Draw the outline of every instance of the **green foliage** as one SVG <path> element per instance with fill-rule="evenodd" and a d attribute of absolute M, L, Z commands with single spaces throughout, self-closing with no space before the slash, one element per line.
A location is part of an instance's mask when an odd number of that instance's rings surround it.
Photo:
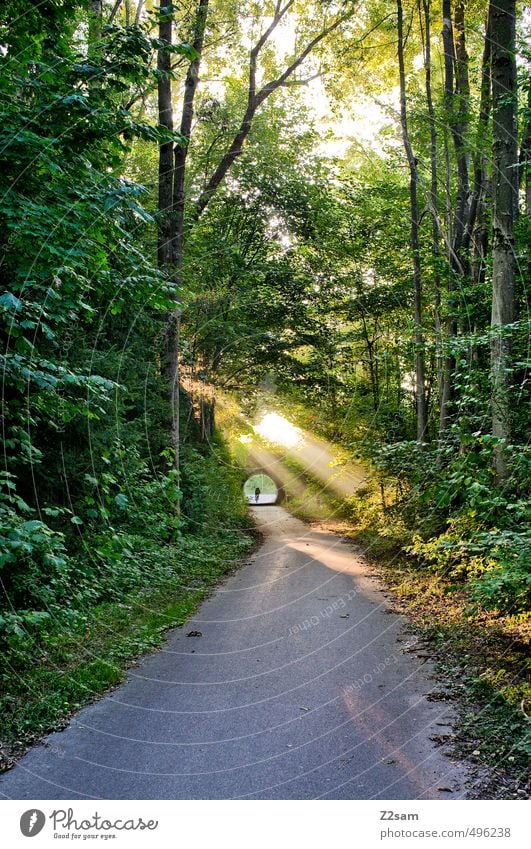
<path fill-rule="evenodd" d="M 528 531 L 531 508 L 525 489 L 527 452 L 519 448 L 511 487 L 499 488 L 495 487 L 492 466 L 493 437 L 488 434 L 466 432 L 445 447 L 433 448 L 412 443 L 398 443 L 374 449 L 373 456 L 376 471 L 386 488 L 397 485 L 394 505 L 378 519 L 378 523 L 393 522 L 392 515 L 399 516 L 409 530 L 410 545 L 406 543 L 406 551 L 453 581 L 467 582 L 469 595 L 475 604 L 507 613 L 525 611 L 529 608 L 531 583 L 530 536 Z"/>
<path fill-rule="evenodd" d="M 233 0 L 216 6 L 208 25 L 208 67 L 215 89 L 202 76 L 187 165 L 185 253 L 178 294 L 183 312 L 181 362 L 186 378 L 240 392 L 249 413 L 273 391 L 277 406 L 371 465 L 374 478 L 352 498 L 338 499 L 287 459 L 299 484 L 291 503 L 306 518 L 336 514 L 347 517 L 384 551 L 406 550 L 415 566 L 467 592 L 471 606 L 504 614 L 524 612 L 529 602 L 529 453 L 527 445 L 529 378 L 526 280 L 530 220 L 524 215 L 516 228 L 517 277 L 515 284 L 517 320 L 503 329 L 511 425 L 506 439 L 492 436 L 491 337 L 491 128 L 477 115 L 480 92 L 483 6 L 467 5 L 465 35 L 470 55 L 468 89 L 451 103 L 444 96 L 440 59 L 432 37 L 433 116 L 427 108 L 417 11 L 409 7 L 406 51 L 409 127 L 418 170 L 423 343 L 416 342 L 411 264 L 408 177 L 388 96 L 396 83 L 396 18 L 380 0 L 366 4 L 317 51 L 317 64 L 345 115 L 345 92 L 357 94 L 353 115 L 378 98 L 385 126 L 371 149 L 356 141 L 339 161 L 327 147 L 328 137 L 298 87 L 282 87 L 259 108 L 240 156 L 198 220 L 192 206 L 228 146 L 246 108 L 248 53 L 249 18 Z M 109 683 L 120 677 L 113 664 L 157 644 L 162 628 L 182 618 L 249 545 L 241 484 L 221 441 L 196 425 L 194 399 L 181 387 L 181 475 L 170 471 L 167 390 L 160 375 L 165 315 L 174 306 L 175 292 L 155 266 L 158 217 L 154 190 L 158 144 L 183 140 L 151 121 L 157 82 L 155 26 L 173 7 L 148 12 L 141 26 L 112 25 L 96 35 L 87 0 L 6 1 L 0 13 L 0 138 L 3 155 L 0 200 L 0 320 L 4 462 L 0 483 L 0 638 L 8 663 L 25 672 L 38 651 L 67 666 L 74 656 L 78 671 L 54 693 L 49 678 L 40 728 Z M 168 616 L 121 637 L 109 661 L 89 663 L 86 678 L 66 633 L 88 641 L 99 611 L 110 610 L 126 631 L 127 599 L 160 598 L 167 592 L 182 599 Z M 469 168 L 467 195 L 477 198 L 477 173 L 484 183 L 474 227 L 450 257 L 462 172 L 448 124 L 459 117 Z M 429 421 L 424 445 L 415 440 L 414 364 L 417 353 L 425 355 Z M 309 43 L 336 2 L 296 4 L 296 44 Z M 182 40 L 172 46 L 172 78 L 178 80 L 190 58 L 194 8 L 179 9 Z M 268 44 L 259 57 L 258 79 L 274 79 L 281 71 L 282 57 Z M 448 427 L 439 434 L 441 378 L 449 377 Z M 512 475 L 502 483 L 494 476 L 492 458 L 501 453 Z M 251 20 L 273 11 L 250 3 Z M 431 192 L 440 216 L 434 235 Z M 528 107 L 522 102 L 524 134 L 528 132 Z M 23 735 L 27 713 L 12 733 Z M 20 692 L 7 709 L 20 706 Z M 347 52 L 356 62 L 338 62 Z"/>
<path fill-rule="evenodd" d="M 153 56 L 159 44 L 144 27 L 107 27 L 97 45 L 84 43 L 85 3 L 41 4 L 23 12 L 24 30 L 18 28 L 20 4 L 9 1 L 2 10 L 2 43 L 8 46 L 0 57 L 0 141 L 4 155 L 0 206 L 0 323 L 5 461 L 0 494 L 0 576 L 4 593 L 0 605 L 0 643 L 12 665 L 24 667 L 37 648 L 63 642 L 66 631 L 81 634 L 94 608 L 145 590 L 170 585 L 175 589 L 187 568 L 197 588 L 221 575 L 218 551 L 244 552 L 250 539 L 240 528 L 244 526 L 242 497 L 232 477 L 220 468 L 223 446 L 202 454 L 188 447 L 183 482 L 192 493 L 189 517 L 181 521 L 177 509 L 182 493 L 167 450 L 167 402 L 158 360 L 165 315 L 173 303 L 167 282 L 154 264 L 155 221 L 142 204 L 148 193 L 122 174 L 133 141 L 154 147 L 169 136 L 130 107 L 139 93 L 156 84 Z M 191 59 L 192 48 L 176 44 L 172 52 Z"/>
<path fill-rule="evenodd" d="M 204 487 L 198 495 L 212 520 L 182 537 L 176 530 L 176 516 L 166 508 L 175 496 L 175 480 L 166 475 L 156 484 L 146 479 L 141 468 L 128 481 L 136 486 L 129 494 L 129 506 L 117 532 L 120 557 L 113 560 L 108 551 L 98 560 L 102 568 L 107 563 L 107 573 L 91 579 L 87 587 L 104 589 L 98 603 L 85 595 L 76 616 L 65 607 L 52 617 L 41 611 L 18 611 L 16 615 L 3 612 L 0 619 L 0 640 L 3 650 L 0 665 L 0 711 L 2 715 L 2 752 L 0 756 L 0 770 L 5 749 L 17 754 L 39 735 L 61 726 L 65 717 L 121 680 L 125 668 L 141 654 L 160 646 L 167 628 L 181 626 L 194 611 L 214 584 L 227 574 L 252 544 L 251 536 L 244 531 L 249 526 L 239 486 L 239 499 L 233 494 L 236 483 L 233 472 L 216 455 L 201 458 L 203 480 L 216 480 L 217 488 L 211 503 L 212 488 Z M 83 555 L 84 564 L 89 559 L 95 563 L 91 545 L 109 544 L 109 537 L 99 540 L 90 533 Z M 223 491 L 230 493 L 228 502 L 221 501 Z"/>

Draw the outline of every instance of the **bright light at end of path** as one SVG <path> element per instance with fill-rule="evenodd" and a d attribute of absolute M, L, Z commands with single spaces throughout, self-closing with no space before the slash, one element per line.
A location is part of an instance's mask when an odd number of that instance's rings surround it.
<path fill-rule="evenodd" d="M 301 430 L 295 426 L 282 416 L 276 413 L 266 413 L 258 424 L 254 426 L 254 431 L 264 438 L 273 443 L 281 445 L 287 448 L 293 448 L 298 445 L 303 441 L 303 435 Z"/>

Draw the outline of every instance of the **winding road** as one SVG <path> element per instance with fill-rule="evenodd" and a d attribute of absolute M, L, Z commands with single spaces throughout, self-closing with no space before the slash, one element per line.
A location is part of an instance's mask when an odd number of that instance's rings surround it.
<path fill-rule="evenodd" d="M 184 627 L 171 631 L 163 649 L 145 657 L 129 671 L 126 683 L 75 715 L 66 730 L 54 734 L 28 752 L 14 768 L 0 778 L 0 797 L 16 799 L 229 799 L 405 799 L 464 798 L 466 774 L 463 764 L 452 761 L 432 739 L 450 733 L 448 703 L 425 698 L 435 687 L 428 660 L 415 654 L 415 639 L 404 618 L 390 611 L 386 595 L 355 551 L 337 535 L 305 525 L 278 506 L 251 509 L 265 541 L 247 563 L 222 584 Z"/>

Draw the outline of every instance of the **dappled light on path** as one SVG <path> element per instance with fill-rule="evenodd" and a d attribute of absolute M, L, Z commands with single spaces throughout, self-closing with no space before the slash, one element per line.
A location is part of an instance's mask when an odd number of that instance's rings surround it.
<path fill-rule="evenodd" d="M 352 550 L 338 547 L 334 548 L 332 546 L 334 541 L 335 535 L 331 533 L 327 535 L 326 532 L 320 532 L 318 536 L 322 536 L 322 542 L 316 542 L 313 536 L 311 542 L 307 542 L 303 540 L 296 540 L 289 543 L 289 548 L 304 554 L 310 559 L 323 565 L 327 568 L 346 575 L 354 575 L 359 576 L 361 571 L 358 563 L 356 559 L 352 554 Z"/>

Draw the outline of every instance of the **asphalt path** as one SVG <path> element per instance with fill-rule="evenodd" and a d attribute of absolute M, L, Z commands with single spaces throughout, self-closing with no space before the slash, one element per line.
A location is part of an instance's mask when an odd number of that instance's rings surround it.
<path fill-rule="evenodd" d="M 302 524 L 281 507 L 251 508 L 265 541 L 246 564 L 222 584 L 184 627 L 171 631 L 162 650 L 144 657 L 129 671 L 126 683 L 75 715 L 65 730 L 50 735 L 0 778 L 0 797 L 15 799 L 232 799 L 403 799 L 464 798 L 466 775 L 463 765 L 453 761 L 433 739 L 449 733 L 452 719 L 447 702 L 426 698 L 436 687 L 429 660 L 416 654 L 415 637 L 404 618 L 390 611 L 390 602 L 364 562 L 340 536 Z"/>

